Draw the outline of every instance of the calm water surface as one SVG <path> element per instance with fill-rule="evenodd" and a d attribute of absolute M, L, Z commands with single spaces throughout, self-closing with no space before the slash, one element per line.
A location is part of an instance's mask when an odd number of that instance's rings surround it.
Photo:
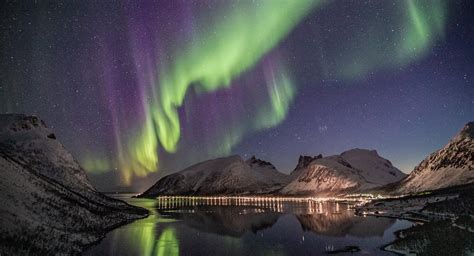
<path fill-rule="evenodd" d="M 354 216 L 354 213 L 347 204 L 328 202 L 292 202 L 272 201 L 247 203 L 234 201 L 200 200 L 165 200 L 133 199 L 127 194 L 113 196 L 131 204 L 150 209 L 153 214 L 149 217 L 118 228 L 112 231 L 98 244 L 88 249 L 83 255 L 247 255 L 324 255 L 331 251 L 336 251 L 347 246 L 357 246 L 362 251 L 355 253 L 342 253 L 337 255 L 394 255 L 379 248 L 395 239 L 394 231 L 412 226 L 410 221 L 384 218 Z"/>

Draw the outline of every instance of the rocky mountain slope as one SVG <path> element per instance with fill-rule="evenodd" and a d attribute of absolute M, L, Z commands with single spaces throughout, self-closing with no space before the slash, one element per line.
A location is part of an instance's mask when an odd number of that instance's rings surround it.
<path fill-rule="evenodd" d="M 300 157 L 299 161 L 297 166 L 291 175 L 292 181 L 279 191 L 281 194 L 290 195 L 335 195 L 347 193 L 361 192 L 379 186 L 398 181 L 406 175 L 392 165 L 389 161 L 379 156 L 375 150 L 356 149 L 352 149 L 341 154 L 327 157 L 318 156 L 314 157 Z"/>
<path fill-rule="evenodd" d="M 253 157 L 246 161 L 239 156 L 230 156 L 206 161 L 196 164 L 176 173 L 164 177 L 141 195 L 141 197 L 153 197 L 161 195 L 221 195 L 260 194 L 272 192 L 280 188 L 289 181 L 289 176 L 278 172 L 275 167 L 271 164 Z"/>
<path fill-rule="evenodd" d="M 468 122 L 463 128 L 449 143 L 439 150 L 431 154 L 424 160 L 404 179 L 396 183 L 389 186 L 389 190 L 397 194 L 401 193 L 403 194 L 444 188 L 452 186 L 474 183 L 474 122 Z"/>
<path fill-rule="evenodd" d="M 297 165 L 290 175 L 293 178 L 295 178 L 304 171 L 309 164 L 313 161 L 317 159 L 321 159 L 323 157 L 322 154 L 320 154 L 318 155 L 313 157 L 309 156 L 301 156 L 299 157 Z"/>
<path fill-rule="evenodd" d="M 147 216 L 147 210 L 131 206 L 121 201 L 110 198 L 96 191 L 88 180 L 84 171 L 56 138 L 53 132 L 46 127 L 45 123 L 36 116 L 12 115 L 0 115 L 0 251 L 6 254 L 21 255 L 77 254 L 90 244 L 100 240 L 107 231 L 119 225 Z"/>

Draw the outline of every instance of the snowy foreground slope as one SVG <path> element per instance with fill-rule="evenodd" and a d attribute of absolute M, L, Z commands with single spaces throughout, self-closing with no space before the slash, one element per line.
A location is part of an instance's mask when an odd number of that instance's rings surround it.
<path fill-rule="evenodd" d="M 121 201 L 110 198 L 96 191 L 88 180 L 84 171 L 40 119 L 34 116 L 16 115 L 0 115 L 0 252 L 7 254 L 31 254 L 35 255 L 64 254 L 77 254 L 88 245 L 101 239 L 107 231 L 117 226 L 148 215 L 146 210 L 131 206 Z"/>
<path fill-rule="evenodd" d="M 463 128 L 449 143 L 439 150 L 431 154 L 424 160 L 405 178 L 399 182 L 388 185 L 389 189 L 392 193 L 399 194 L 403 194 L 445 188 L 458 185 L 468 184 L 474 182 L 474 122 L 469 122 Z"/>
<path fill-rule="evenodd" d="M 375 150 L 357 149 L 353 149 L 338 155 L 323 157 L 321 155 L 314 157 L 300 157 L 300 161 L 295 169 L 291 174 L 293 178 L 291 182 L 281 189 L 280 193 L 287 195 L 336 195 L 348 193 L 362 192 L 369 189 L 397 181 L 405 177 L 403 173 L 392 165 L 389 161 L 379 156 Z"/>
<path fill-rule="evenodd" d="M 140 196 L 145 197 L 152 197 L 160 195 L 214 195 L 261 194 L 273 192 L 289 181 L 289 176 L 278 172 L 275 167 L 271 164 L 253 157 L 246 161 L 239 156 L 230 156 L 206 161 L 196 164 L 176 173 L 164 177 Z"/>

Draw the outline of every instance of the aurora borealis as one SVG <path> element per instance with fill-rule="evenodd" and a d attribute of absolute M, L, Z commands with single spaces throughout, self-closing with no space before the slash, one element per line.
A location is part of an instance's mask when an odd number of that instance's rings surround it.
<path fill-rule="evenodd" d="M 157 177 L 206 159 L 231 154 L 256 155 L 273 163 L 283 172 L 290 172 L 299 154 L 335 154 L 354 147 L 374 148 L 407 172 L 428 153 L 438 148 L 467 121 L 474 119 L 473 58 L 473 22 L 468 10 L 474 6 L 468 1 L 406 0 L 398 1 L 304 1 L 75 1 L 2 3 L 1 42 L 0 113 L 17 112 L 39 115 L 53 128 L 59 138 L 90 174 L 91 180 L 104 190 L 125 186 L 146 186 L 156 181 Z"/>
<path fill-rule="evenodd" d="M 224 8 L 222 15 L 218 10 L 214 15 L 218 17 L 209 24 L 199 25 L 202 19 L 198 17 L 195 22 L 197 27 L 202 27 L 206 29 L 201 35 L 191 36 L 190 42 L 180 47 L 181 40 L 172 41 L 178 45 L 166 50 L 171 53 L 170 61 L 163 61 L 158 65 L 152 65 L 139 81 L 144 81 L 144 87 L 151 87 L 142 96 L 142 103 L 146 97 L 151 95 L 151 100 L 144 103 L 145 120 L 137 135 L 127 144 L 129 157 L 119 160 L 122 169 L 126 169 L 125 174 L 132 172 L 138 175 L 157 169 L 158 162 L 157 151 L 158 143 L 166 152 L 175 153 L 180 138 L 181 128 L 178 108 L 182 106 L 186 93 L 192 85 L 197 86 L 196 92 L 205 93 L 212 92 L 221 88 L 230 87 L 233 79 L 251 67 L 267 53 L 316 5 L 315 1 L 264 1 L 256 5 L 243 2 L 237 2 L 230 8 Z M 267 82 L 271 104 L 269 109 L 262 106 L 266 110 L 260 118 L 257 112 L 255 117 L 266 127 L 273 126 L 281 120 L 288 105 L 288 98 L 292 96 L 291 82 L 283 70 L 273 70 L 273 65 L 269 71 L 271 76 Z M 242 131 L 235 130 L 229 140 L 227 135 L 223 137 L 224 148 L 217 150 L 218 154 L 224 154 L 229 153 L 233 146 L 240 139 Z M 136 58 L 140 60 L 137 65 L 141 65 L 141 60 L 145 59 L 145 64 L 149 63 L 146 58 Z M 250 125 L 249 130 L 259 128 L 255 125 Z M 136 51 L 140 52 L 143 48 L 137 47 Z M 145 79 L 151 76 L 159 79 Z M 140 32 L 141 23 L 136 29 Z M 137 41 L 147 41 L 145 38 Z M 178 35 L 179 40 L 183 37 Z"/>

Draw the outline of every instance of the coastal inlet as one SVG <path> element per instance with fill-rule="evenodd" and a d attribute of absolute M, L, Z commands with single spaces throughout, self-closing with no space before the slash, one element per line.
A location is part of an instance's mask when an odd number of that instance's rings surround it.
<path fill-rule="evenodd" d="M 149 217 L 119 228 L 111 232 L 98 244 L 85 251 L 85 255 L 105 254 L 110 255 L 268 255 L 311 255 L 340 253 L 357 251 L 374 255 L 394 255 L 390 252 L 384 251 L 381 248 L 396 239 L 394 232 L 414 226 L 414 222 L 389 218 L 379 218 L 371 216 L 355 216 L 353 208 L 357 201 L 308 198 L 284 197 L 256 197 L 246 196 L 198 197 L 170 196 L 153 199 L 133 198 L 128 194 L 114 194 L 113 196 L 134 205 L 149 209 L 152 213 Z"/>

